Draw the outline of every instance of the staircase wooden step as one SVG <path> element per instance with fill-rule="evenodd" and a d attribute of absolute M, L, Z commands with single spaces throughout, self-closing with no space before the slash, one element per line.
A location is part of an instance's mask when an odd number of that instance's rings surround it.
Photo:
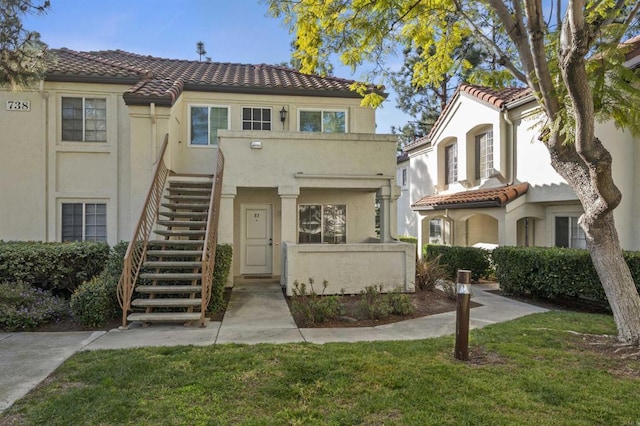
<path fill-rule="evenodd" d="M 143 279 L 155 280 L 160 281 L 189 281 L 198 280 L 202 278 L 202 273 L 143 273 L 139 275 Z"/>
<path fill-rule="evenodd" d="M 206 203 L 162 203 L 161 206 L 173 210 L 195 210 L 197 211 L 208 210 L 209 204 L 208 202 Z"/>
<path fill-rule="evenodd" d="M 127 320 L 130 321 L 153 322 L 184 322 L 199 321 L 201 313 L 188 313 L 184 312 L 180 313 L 164 312 L 162 313 L 133 313 L 127 316 Z"/>
<path fill-rule="evenodd" d="M 203 252 L 200 250 L 147 250 L 147 256 L 158 257 L 201 257 Z"/>
<path fill-rule="evenodd" d="M 186 212 L 164 211 L 159 211 L 159 215 L 170 218 L 187 219 L 207 219 L 208 213 L 203 211 L 193 212 Z"/>
<path fill-rule="evenodd" d="M 209 203 L 211 197 L 208 195 L 164 195 L 164 199 L 176 202 L 197 203 Z"/>
<path fill-rule="evenodd" d="M 201 293 L 201 286 L 199 285 L 195 286 L 191 285 L 171 285 L 159 286 L 146 285 L 142 286 L 138 286 L 134 289 L 138 292 L 148 294 L 184 294 Z"/>
<path fill-rule="evenodd" d="M 202 266 L 202 262 L 192 261 L 147 261 L 142 265 L 149 268 L 173 268 L 177 269 L 184 268 L 188 268 L 192 269 L 195 268 L 199 268 Z"/>
<path fill-rule="evenodd" d="M 207 223 L 206 221 L 194 221 L 162 220 L 157 220 L 157 224 L 168 227 L 173 227 L 196 228 L 202 228 L 206 227 Z"/>
<path fill-rule="evenodd" d="M 169 237 L 203 237 L 207 234 L 205 230 L 155 230 L 154 233 L 158 235 Z"/>
<path fill-rule="evenodd" d="M 212 191 L 211 184 L 206 187 L 199 187 L 201 186 L 194 187 L 170 186 L 166 188 L 167 192 L 168 192 L 172 195 L 191 195 L 206 196 L 210 196 Z"/>
<path fill-rule="evenodd" d="M 153 248 L 160 247 L 186 247 L 192 249 L 194 249 L 198 247 L 202 247 L 204 245 L 204 241 L 200 240 L 150 240 L 148 243 L 149 247 L 155 247 Z"/>
<path fill-rule="evenodd" d="M 197 307 L 201 306 L 202 300 L 201 298 L 163 298 L 147 299 L 144 298 L 140 299 L 136 299 L 132 301 L 131 305 L 138 307 L 163 307 L 167 308 L 174 307 L 178 308 L 181 307 Z"/>

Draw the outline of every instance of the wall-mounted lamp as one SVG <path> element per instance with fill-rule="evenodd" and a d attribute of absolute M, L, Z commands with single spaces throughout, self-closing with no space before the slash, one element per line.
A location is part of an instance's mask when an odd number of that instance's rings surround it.
<path fill-rule="evenodd" d="M 282 124 L 283 129 L 284 131 L 284 123 L 285 123 L 288 111 L 286 110 L 284 106 L 283 106 L 279 113 L 280 113 L 280 120 Z"/>
<path fill-rule="evenodd" d="M 262 142 L 260 141 L 251 141 L 250 144 L 250 148 L 253 149 L 262 149 Z"/>

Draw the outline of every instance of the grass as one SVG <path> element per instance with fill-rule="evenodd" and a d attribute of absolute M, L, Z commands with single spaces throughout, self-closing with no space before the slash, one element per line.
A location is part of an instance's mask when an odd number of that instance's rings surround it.
<path fill-rule="evenodd" d="M 640 424 L 640 361 L 613 358 L 591 350 L 566 329 L 583 333 L 616 334 L 611 316 L 562 312 L 548 312 L 472 331 L 471 340 L 472 353 L 482 353 L 487 363 L 466 363 L 453 360 L 453 337 L 417 341 L 314 345 L 310 344 L 152 348 L 129 350 L 84 352 L 76 355 L 62 365 L 45 383 L 0 416 L 0 424 L 33 424 L 64 425 L 122 424 L 319 425 L 410 425 L 475 424 L 508 425 L 587 425 L 594 424 L 623 425 Z M 636 374 L 618 374 L 622 370 Z"/>

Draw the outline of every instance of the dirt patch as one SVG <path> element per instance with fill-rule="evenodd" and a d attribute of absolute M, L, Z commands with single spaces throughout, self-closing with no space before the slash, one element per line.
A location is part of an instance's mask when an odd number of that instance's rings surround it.
<path fill-rule="evenodd" d="M 365 319 L 360 316 L 357 306 L 359 301 L 362 299 L 361 295 L 350 295 L 338 296 L 340 300 L 342 315 L 337 319 L 313 325 L 304 325 L 294 314 L 294 319 L 298 327 L 315 328 L 369 327 L 387 324 L 405 320 L 427 316 L 456 310 L 456 302 L 452 300 L 442 291 L 437 289 L 432 291 L 426 291 L 411 293 L 406 293 L 414 308 L 414 314 L 405 316 L 393 315 L 381 320 L 375 320 Z M 285 297 L 292 313 L 292 297 Z M 483 305 L 476 302 L 472 299 L 470 304 L 471 308 Z"/>
<path fill-rule="evenodd" d="M 610 362 L 607 368 L 608 372 L 618 377 L 631 377 L 640 378 L 640 346 L 635 345 L 626 345 L 619 342 L 615 336 L 603 335 L 597 335 L 569 332 L 573 344 L 581 351 L 597 353 L 599 355 L 607 358 Z"/>

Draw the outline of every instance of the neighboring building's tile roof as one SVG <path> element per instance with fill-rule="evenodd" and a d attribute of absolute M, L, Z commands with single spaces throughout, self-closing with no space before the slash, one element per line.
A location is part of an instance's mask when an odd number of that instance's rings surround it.
<path fill-rule="evenodd" d="M 498 109 L 507 108 L 509 103 L 526 97 L 531 93 L 530 88 L 512 87 L 501 89 L 494 89 L 482 86 L 466 84 L 461 84 L 440 114 L 435 122 L 428 135 L 416 140 L 404 148 L 405 151 L 409 151 L 430 142 L 431 138 L 443 121 L 448 112 L 459 97 L 461 93 L 466 93 Z"/>
<path fill-rule="evenodd" d="M 409 157 L 408 153 L 404 152 L 401 152 L 396 155 L 397 163 L 398 164 L 405 162 L 409 160 Z"/>
<path fill-rule="evenodd" d="M 640 55 L 640 35 L 636 36 L 623 42 L 621 45 L 626 47 L 631 45 L 630 50 L 625 53 L 625 60 L 628 61 Z"/>
<path fill-rule="evenodd" d="M 529 185 L 527 182 L 497 188 L 474 190 L 442 195 L 432 195 L 424 197 L 411 206 L 417 210 L 435 210 L 465 208 L 477 208 L 500 207 L 522 195 L 528 191 Z"/>
<path fill-rule="evenodd" d="M 145 99 L 166 100 L 178 97 L 182 90 L 205 91 L 217 91 L 274 94 L 280 93 L 295 95 L 341 97 L 351 98 L 360 96 L 349 88 L 355 81 L 340 78 L 303 74 L 295 70 L 283 67 L 263 64 L 256 65 L 179 60 L 140 55 L 119 50 L 88 52 L 80 52 L 67 49 L 55 49 L 56 60 L 48 69 L 46 79 L 52 81 L 81 81 L 86 82 L 136 84 L 127 91 L 126 99 L 143 103 Z M 382 94 L 383 87 L 370 87 Z"/>

